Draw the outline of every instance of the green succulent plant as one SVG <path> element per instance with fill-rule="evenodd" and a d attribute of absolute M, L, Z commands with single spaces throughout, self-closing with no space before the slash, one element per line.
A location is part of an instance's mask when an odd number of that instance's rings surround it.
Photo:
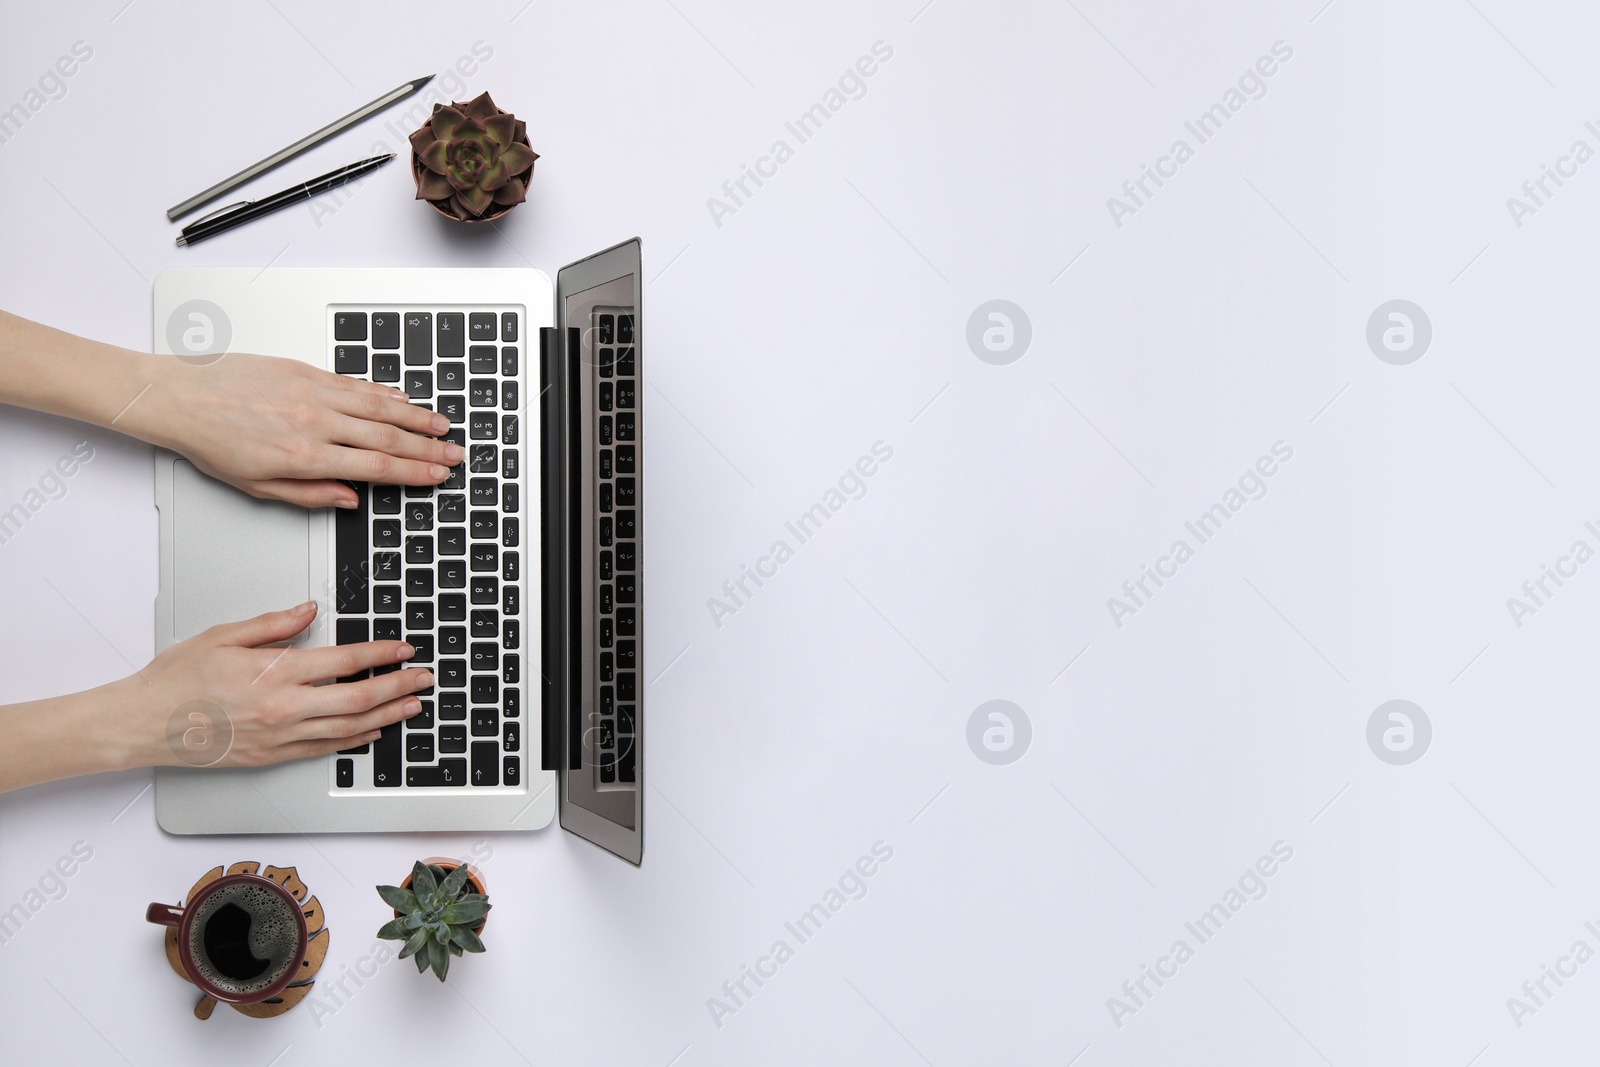
<path fill-rule="evenodd" d="M 537 155 L 528 143 L 525 123 L 496 106 L 487 91 L 467 103 L 437 104 L 427 122 L 411 136 L 418 199 L 427 200 L 442 213 L 464 221 L 477 221 L 497 216 L 525 199 Z"/>
<path fill-rule="evenodd" d="M 445 981 L 451 957 L 468 952 L 482 953 L 486 948 L 474 930 L 481 927 L 491 906 L 486 895 L 466 891 L 469 868 L 464 864 L 447 873 L 439 865 L 427 865 L 418 860 L 412 871 L 410 888 L 389 885 L 375 887 L 383 900 L 398 912 L 400 916 L 382 926 L 377 935 L 380 939 L 404 941 L 399 958 L 414 957 L 420 974 L 431 968 L 441 982 Z"/>

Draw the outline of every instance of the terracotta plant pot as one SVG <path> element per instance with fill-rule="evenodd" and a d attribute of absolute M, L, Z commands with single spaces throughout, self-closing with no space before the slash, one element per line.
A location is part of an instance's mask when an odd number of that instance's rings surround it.
<path fill-rule="evenodd" d="M 481 870 L 467 863 L 468 871 L 467 884 L 474 892 L 488 896 Z M 433 857 L 422 860 L 425 865 L 442 869 L 446 875 L 463 864 L 459 861 L 442 857 Z M 411 890 L 413 878 L 409 874 L 401 884 L 401 888 Z M 487 917 L 474 928 L 473 932 L 480 935 L 486 925 Z M 401 914 L 397 909 L 394 913 L 394 918 L 400 918 Z"/>

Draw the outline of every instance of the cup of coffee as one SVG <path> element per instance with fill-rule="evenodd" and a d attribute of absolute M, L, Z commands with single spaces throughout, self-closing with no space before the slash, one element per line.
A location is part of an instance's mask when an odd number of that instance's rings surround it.
<path fill-rule="evenodd" d="M 232 1004 L 255 1004 L 279 995 L 297 975 L 309 946 L 306 920 L 295 897 L 277 883 L 254 874 L 225 875 L 206 884 L 181 908 L 152 902 L 147 909 L 147 922 L 176 928 L 178 959 L 191 983 L 219 1001 Z"/>

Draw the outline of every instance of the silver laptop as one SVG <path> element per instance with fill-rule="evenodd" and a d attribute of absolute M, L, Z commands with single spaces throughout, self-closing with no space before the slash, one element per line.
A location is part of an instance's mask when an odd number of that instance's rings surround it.
<path fill-rule="evenodd" d="M 467 458 L 439 488 L 355 484 L 360 507 L 312 512 L 254 498 L 202 474 L 180 456 L 160 451 L 155 469 L 161 557 L 156 623 L 160 650 L 218 624 L 316 599 L 319 617 L 296 645 L 315 646 L 401 638 L 418 648 L 408 665 L 435 671 L 420 716 L 386 729 L 378 742 L 337 754 L 259 769 L 216 768 L 217 746 L 157 773 L 157 816 L 163 829 L 179 834 L 536 830 L 559 814 L 561 826 L 637 865 L 643 856 L 643 594 L 642 316 L 639 242 L 635 238 L 561 269 L 555 282 L 533 269 L 168 269 L 154 283 L 155 350 L 200 365 L 246 351 L 298 358 L 331 371 L 397 386 L 417 403 L 446 414 Z"/>

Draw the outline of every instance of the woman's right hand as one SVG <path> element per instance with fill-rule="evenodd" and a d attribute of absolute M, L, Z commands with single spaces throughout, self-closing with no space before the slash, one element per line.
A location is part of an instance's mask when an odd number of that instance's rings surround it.
<path fill-rule="evenodd" d="M 258 766 L 329 753 L 375 741 L 382 728 L 415 715 L 422 708 L 416 693 L 433 685 L 433 673 L 425 669 L 398 670 L 359 681 L 334 685 L 313 684 L 407 661 L 415 651 L 400 640 L 307 649 L 261 647 L 290 639 L 304 631 L 317 615 L 314 601 L 291 609 L 268 613 L 243 622 L 218 625 L 161 653 L 145 670 L 121 683 L 128 698 L 111 728 L 132 746 L 124 765 Z"/>

